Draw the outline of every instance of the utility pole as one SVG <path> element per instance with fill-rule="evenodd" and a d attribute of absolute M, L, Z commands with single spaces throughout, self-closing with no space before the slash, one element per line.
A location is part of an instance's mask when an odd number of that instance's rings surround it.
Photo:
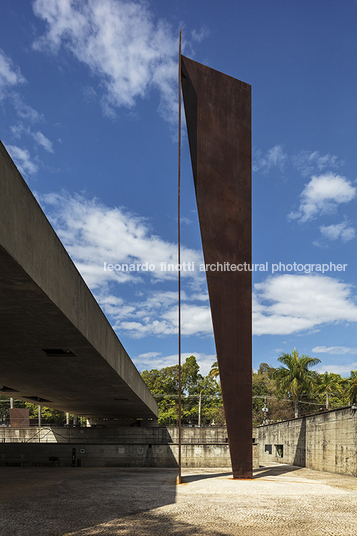
<path fill-rule="evenodd" d="M 202 392 L 200 392 L 199 397 L 199 401 L 198 418 L 198 427 L 202 426 L 201 425 L 201 410 L 202 396 Z"/>

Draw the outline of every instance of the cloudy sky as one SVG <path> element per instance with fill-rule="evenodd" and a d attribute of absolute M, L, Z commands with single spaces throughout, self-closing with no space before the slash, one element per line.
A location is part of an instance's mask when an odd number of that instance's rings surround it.
<path fill-rule="evenodd" d="M 253 99 L 253 261 L 269 269 L 253 273 L 253 364 L 256 369 L 262 361 L 277 365 L 276 357 L 296 347 L 299 352 L 321 359 L 320 369 L 346 374 L 357 365 L 357 265 L 356 260 L 357 140 L 356 3 L 352 0 L 294 0 L 288 3 L 281 0 L 229 0 L 218 3 L 200 0 L 135 2 L 118 0 L 18 0 L 2 4 L 0 22 L 0 137 L 139 370 L 174 364 L 177 360 L 177 274 L 162 268 L 177 260 L 177 64 L 179 28 L 183 33 L 183 54 L 252 85 Z M 182 260 L 195 269 L 183 271 L 183 357 L 195 354 L 205 374 L 216 357 L 205 277 L 198 267 L 203 262 L 187 139 L 184 132 L 182 164 Z M 133 264 L 136 271 L 104 270 L 107 264 Z"/>

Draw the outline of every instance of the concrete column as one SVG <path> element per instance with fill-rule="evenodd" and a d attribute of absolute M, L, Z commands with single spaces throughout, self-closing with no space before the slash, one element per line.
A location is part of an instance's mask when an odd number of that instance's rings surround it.
<path fill-rule="evenodd" d="M 70 415 L 67 411 L 66 413 L 66 419 L 65 426 L 67 426 L 67 428 L 70 424 Z"/>
<path fill-rule="evenodd" d="M 13 409 L 14 407 L 14 398 L 11 397 L 10 400 L 10 409 Z"/>

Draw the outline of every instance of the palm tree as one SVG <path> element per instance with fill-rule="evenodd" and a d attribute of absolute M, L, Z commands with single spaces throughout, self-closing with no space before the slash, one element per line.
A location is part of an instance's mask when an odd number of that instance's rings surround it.
<path fill-rule="evenodd" d="M 210 378 L 214 379 L 215 378 L 219 376 L 219 374 L 218 361 L 215 361 L 212 365 L 210 370 L 209 373 Z"/>
<path fill-rule="evenodd" d="M 330 396 L 331 392 L 337 392 L 342 393 L 341 382 L 341 376 L 337 374 L 333 373 L 329 373 L 326 371 L 325 373 L 319 376 L 316 387 L 316 391 L 321 393 L 325 393 L 326 397 L 326 409 L 329 410 L 330 408 Z"/>
<path fill-rule="evenodd" d="M 277 389 L 280 396 L 287 394 L 291 397 L 294 403 L 295 413 L 295 418 L 298 418 L 299 414 L 298 409 L 298 397 L 305 391 L 310 392 L 313 387 L 315 376 L 313 372 L 308 369 L 321 362 L 319 359 L 303 355 L 300 358 L 296 349 L 294 349 L 291 354 L 285 353 L 277 359 L 286 366 L 277 369 L 276 376 Z"/>
<path fill-rule="evenodd" d="M 352 370 L 351 373 L 349 380 L 349 384 L 348 393 L 351 404 L 353 404 L 357 399 L 357 370 Z"/>

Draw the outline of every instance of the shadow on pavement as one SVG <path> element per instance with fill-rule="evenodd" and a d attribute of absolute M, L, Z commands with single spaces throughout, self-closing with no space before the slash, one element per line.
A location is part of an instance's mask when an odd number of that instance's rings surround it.
<path fill-rule="evenodd" d="M 149 511 L 175 502 L 177 469 L 125 468 L 34 468 L 6 467 L 0 469 L 0 513 L 1 523 L 0 534 L 5 536 L 62 536 L 69 533 L 80 534 L 91 534 L 87 529 L 124 517 Z"/>
<path fill-rule="evenodd" d="M 232 472 L 230 471 L 231 472 L 214 473 L 204 474 L 184 475 L 182 478 L 183 483 L 188 483 L 200 480 L 215 478 L 225 476 L 232 476 Z"/>
<path fill-rule="evenodd" d="M 145 513 L 146 514 L 130 515 L 124 518 L 116 519 L 104 524 L 90 527 L 86 529 L 69 533 L 62 536 L 120 536 L 166 536 L 170 535 L 183 536 L 226 536 L 228 533 L 211 529 L 207 526 L 201 527 L 180 521 L 169 515 Z"/>
<path fill-rule="evenodd" d="M 203 528 L 177 519 L 177 515 L 151 511 L 164 506 L 175 504 L 177 487 L 176 483 L 177 469 L 128 468 L 34 468 L 6 467 L 0 469 L 0 536 L 94 536 L 98 535 L 113 536 L 163 536 L 172 535 L 192 536 L 196 535 L 225 536 L 225 533 L 210 528 L 209 523 Z M 191 475 L 184 479 L 212 478 L 230 473 Z"/>
<path fill-rule="evenodd" d="M 302 467 L 285 464 L 281 464 L 274 466 L 264 466 L 253 470 L 253 477 L 254 479 L 271 476 L 277 476 L 289 473 L 297 470 L 302 469 Z"/>

